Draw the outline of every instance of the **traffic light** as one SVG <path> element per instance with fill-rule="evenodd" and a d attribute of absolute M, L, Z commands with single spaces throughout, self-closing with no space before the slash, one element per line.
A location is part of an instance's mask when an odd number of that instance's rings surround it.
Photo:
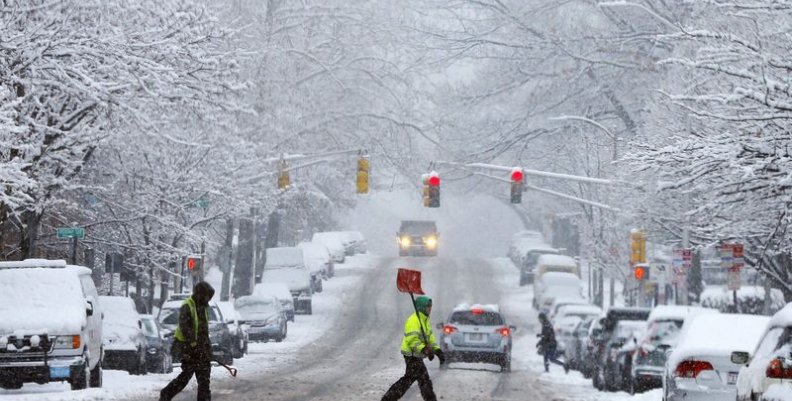
<path fill-rule="evenodd" d="M 278 189 L 282 190 L 287 188 L 290 184 L 290 177 L 289 172 L 287 169 L 287 165 L 285 161 L 281 160 L 279 166 L 278 180 L 277 181 Z"/>
<path fill-rule="evenodd" d="M 429 207 L 430 198 L 429 196 L 430 192 L 429 181 L 429 175 L 425 173 L 422 177 L 422 198 L 423 206 L 425 207 Z"/>
<path fill-rule="evenodd" d="M 649 280 L 650 276 L 649 271 L 649 266 L 643 264 L 639 264 L 639 265 L 634 266 L 634 276 L 637 281 L 644 281 Z"/>
<path fill-rule="evenodd" d="M 646 263 L 646 235 L 643 230 L 633 229 L 630 234 L 631 245 L 630 264 L 635 265 L 642 263 Z"/>
<path fill-rule="evenodd" d="M 512 204 L 517 204 L 521 203 L 522 197 L 523 187 L 523 183 L 524 175 L 522 169 L 516 168 L 511 171 L 511 191 L 510 200 Z"/>
<path fill-rule="evenodd" d="M 188 257 L 186 260 L 186 266 L 188 270 L 189 270 L 191 274 L 196 275 L 202 270 L 202 258 L 200 257 Z"/>
<path fill-rule="evenodd" d="M 432 208 L 436 208 L 440 206 L 440 179 L 438 173 L 433 171 L 429 174 L 428 179 L 428 207 Z"/>
<path fill-rule="evenodd" d="M 370 167 L 368 158 L 361 156 L 357 162 L 357 173 L 356 186 L 358 194 L 364 194 L 368 193 L 369 189 L 369 167 Z"/>

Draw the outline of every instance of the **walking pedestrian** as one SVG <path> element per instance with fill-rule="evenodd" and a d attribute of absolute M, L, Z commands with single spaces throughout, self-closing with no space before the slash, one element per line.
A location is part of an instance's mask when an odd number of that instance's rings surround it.
<path fill-rule="evenodd" d="M 426 296 L 419 296 L 415 301 L 416 312 L 409 317 L 405 323 L 401 350 L 406 366 L 405 374 L 395 383 L 389 389 L 382 398 L 382 401 L 397 401 L 404 395 L 414 382 L 418 381 L 420 392 L 425 401 L 437 401 L 431 380 L 423 360 L 427 358 L 431 361 L 437 356 L 441 365 L 445 363 L 445 357 L 443 352 L 436 342 L 429 319 L 432 307 L 432 299 Z"/>
<path fill-rule="evenodd" d="M 549 366 L 551 362 L 563 367 L 567 374 L 569 370 L 568 365 L 557 358 L 557 342 L 553 328 L 546 314 L 542 312 L 539 314 L 539 318 L 541 325 L 541 333 L 537 335 L 540 339 L 537 345 L 539 352 L 543 355 L 545 372 L 549 372 Z"/>
<path fill-rule="evenodd" d="M 194 374 L 198 383 L 197 401 L 211 401 L 210 379 L 212 352 L 208 326 L 209 316 L 209 303 L 215 292 L 211 285 L 203 281 L 196 284 L 190 297 L 185 300 L 180 310 L 179 323 L 174 336 L 175 340 L 172 346 L 174 351 L 181 354 L 181 373 L 160 391 L 160 401 L 169 401 L 184 389 Z"/>

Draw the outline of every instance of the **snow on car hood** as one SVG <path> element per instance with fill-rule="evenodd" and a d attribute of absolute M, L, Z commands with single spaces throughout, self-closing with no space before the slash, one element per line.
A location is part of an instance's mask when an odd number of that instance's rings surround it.
<path fill-rule="evenodd" d="M 120 350 L 133 350 L 137 349 L 137 345 L 140 341 L 141 337 L 141 330 L 135 322 L 135 325 L 117 322 L 115 323 L 103 323 L 103 333 L 102 338 L 105 349 Z"/>
<path fill-rule="evenodd" d="M 49 268 L 26 268 L 22 269 L 0 269 L 0 334 L 32 334 L 69 335 L 79 334 L 86 323 L 86 302 L 79 282 L 74 272 L 67 269 Z"/>

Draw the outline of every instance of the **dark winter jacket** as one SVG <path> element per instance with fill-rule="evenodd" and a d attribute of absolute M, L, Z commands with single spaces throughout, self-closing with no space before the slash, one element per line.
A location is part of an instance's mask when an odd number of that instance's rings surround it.
<path fill-rule="evenodd" d="M 540 336 L 539 334 L 540 340 L 536 346 L 546 350 L 553 349 L 557 348 L 557 343 L 554 331 L 552 326 L 548 319 L 541 322 L 542 326 Z"/>
<path fill-rule="evenodd" d="M 207 282 L 199 282 L 195 287 L 193 291 L 192 299 L 195 305 L 198 319 L 197 326 L 197 337 L 195 331 L 196 325 L 193 321 L 193 315 L 188 302 L 185 302 L 180 309 L 179 322 L 179 327 L 186 341 L 183 345 L 182 364 L 192 364 L 205 365 L 210 363 L 212 359 L 212 351 L 209 333 L 209 325 L 207 319 L 207 308 L 209 308 L 209 302 L 214 294 L 214 289 Z"/>

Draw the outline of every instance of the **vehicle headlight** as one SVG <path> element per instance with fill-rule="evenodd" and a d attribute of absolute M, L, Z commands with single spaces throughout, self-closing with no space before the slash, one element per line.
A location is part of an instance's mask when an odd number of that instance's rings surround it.
<path fill-rule="evenodd" d="M 435 248 L 437 245 L 437 238 L 435 237 L 427 237 L 424 242 L 428 248 Z"/>
<path fill-rule="evenodd" d="M 152 347 L 153 348 L 148 348 L 147 352 L 153 355 L 158 353 L 160 351 L 156 348 Z"/>
<path fill-rule="evenodd" d="M 80 335 L 72 335 L 70 336 L 57 336 L 54 344 L 54 348 L 59 349 L 76 349 L 80 348 L 81 342 Z"/>
<path fill-rule="evenodd" d="M 400 238 L 400 245 L 405 248 L 410 246 L 411 245 L 411 241 L 410 238 L 405 236 Z"/>

